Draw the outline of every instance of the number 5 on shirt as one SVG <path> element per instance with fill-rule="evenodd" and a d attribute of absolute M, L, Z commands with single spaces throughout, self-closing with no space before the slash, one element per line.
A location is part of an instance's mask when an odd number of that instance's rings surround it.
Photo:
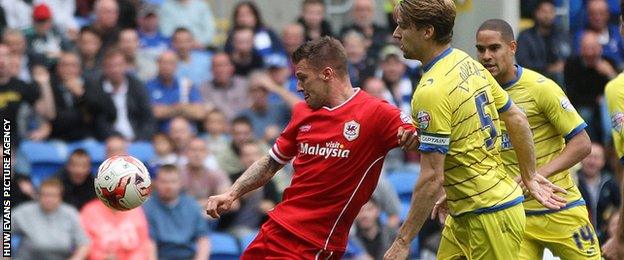
<path fill-rule="evenodd" d="M 481 92 L 476 95 L 475 100 L 479 118 L 482 126 L 482 131 L 489 127 L 490 138 L 485 139 L 485 143 L 488 149 L 492 148 L 495 142 L 495 139 L 497 135 L 497 132 L 495 127 L 491 116 L 485 112 L 484 108 L 489 102 L 486 92 Z"/>

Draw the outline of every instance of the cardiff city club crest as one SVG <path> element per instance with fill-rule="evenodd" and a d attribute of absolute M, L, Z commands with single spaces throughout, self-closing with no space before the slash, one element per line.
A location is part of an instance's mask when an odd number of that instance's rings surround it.
<path fill-rule="evenodd" d="M 349 141 L 352 141 L 356 139 L 359 135 L 360 128 L 360 124 L 353 120 L 350 121 L 345 123 L 344 126 L 343 134 L 345 138 Z"/>

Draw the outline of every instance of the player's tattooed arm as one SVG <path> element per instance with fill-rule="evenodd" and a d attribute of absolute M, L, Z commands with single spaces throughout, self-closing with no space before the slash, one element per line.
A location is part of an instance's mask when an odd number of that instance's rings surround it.
<path fill-rule="evenodd" d="M 244 172 L 241 177 L 236 180 L 231 189 L 231 195 L 235 198 L 239 198 L 245 194 L 262 186 L 269 182 L 276 172 L 280 170 L 284 165 L 276 161 L 269 155 L 267 154 L 257 161 Z"/>
<path fill-rule="evenodd" d="M 269 155 L 267 154 L 256 162 L 246 170 L 236 181 L 228 191 L 222 194 L 209 197 L 206 202 L 206 213 L 213 218 L 219 218 L 221 213 L 230 210 L 234 201 L 247 193 L 260 187 L 266 184 L 283 165 L 276 161 Z"/>

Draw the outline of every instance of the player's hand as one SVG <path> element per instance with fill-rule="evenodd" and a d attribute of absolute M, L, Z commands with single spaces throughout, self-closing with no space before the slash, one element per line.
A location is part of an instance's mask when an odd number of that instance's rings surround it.
<path fill-rule="evenodd" d="M 603 255 L 605 259 L 622 259 L 624 256 L 624 248 L 615 237 L 611 237 L 602 247 L 601 250 Z"/>
<path fill-rule="evenodd" d="M 400 238 L 396 238 L 398 239 L 395 239 L 390 248 L 386 252 L 384 256 L 384 260 L 396 260 L 394 259 L 402 260 L 407 259 L 407 258 L 409 254 L 409 243 Z"/>
<path fill-rule="evenodd" d="M 408 151 L 417 151 L 418 149 L 419 144 L 418 135 L 416 131 L 414 130 L 406 130 L 402 128 L 404 127 L 400 127 L 399 126 L 397 135 L 398 141 L 398 146 L 402 148 L 403 150 Z"/>
<path fill-rule="evenodd" d="M 440 223 L 443 225 L 448 215 L 448 206 L 446 198 L 446 194 L 444 194 L 435 204 L 431 214 L 431 218 L 433 221 L 437 217 Z"/>
<path fill-rule="evenodd" d="M 549 209 L 558 210 L 566 205 L 566 199 L 559 196 L 554 193 L 560 193 L 567 194 L 567 191 L 553 184 L 546 178 L 539 174 L 535 174 L 533 179 L 529 181 L 524 183 L 528 191 L 536 200 Z"/>
<path fill-rule="evenodd" d="M 219 218 L 221 213 L 230 210 L 234 201 L 234 197 L 227 193 L 214 196 L 210 196 L 207 200 L 206 205 L 206 213 L 213 218 Z"/>

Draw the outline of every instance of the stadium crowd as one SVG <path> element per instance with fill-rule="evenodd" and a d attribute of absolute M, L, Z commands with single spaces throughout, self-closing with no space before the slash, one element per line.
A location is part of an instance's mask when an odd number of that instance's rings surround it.
<path fill-rule="evenodd" d="M 286 167 L 265 187 L 242 198 L 229 213 L 216 220 L 209 219 L 202 208 L 208 196 L 222 193 L 248 167 L 266 152 L 289 121 L 291 108 L 301 99 L 290 56 L 305 41 L 327 35 L 339 38 L 346 48 L 351 82 L 374 96 L 387 101 L 409 115 L 413 90 L 421 76 L 421 63 L 404 58 L 392 37 L 394 22 L 389 8 L 387 26 L 375 23 L 375 0 L 355 0 L 346 25 L 338 30 L 328 21 L 324 0 L 302 0 L 299 19 L 281 28 L 272 28 L 263 22 L 260 8 L 253 2 L 240 2 L 234 7 L 224 44 L 216 44 L 216 23 L 209 3 L 201 0 L 4 0 L 0 2 L 0 111 L 3 118 L 11 121 L 13 132 L 12 233 L 21 240 L 15 252 L 16 259 L 205 259 L 209 256 L 235 256 L 253 237 L 290 182 L 291 167 Z M 522 1 L 522 11 L 532 25 L 518 35 L 517 64 L 551 77 L 562 87 L 587 124 L 592 143 L 592 152 L 576 169 L 576 176 L 600 242 L 605 242 L 620 202 L 618 166 L 609 135 L 610 122 L 603 99 L 604 86 L 624 69 L 624 45 L 618 30 L 619 0 L 570 0 L 570 28 L 563 28 L 555 10 L 560 1 Z M 346 256 L 361 259 L 382 259 L 407 211 L 413 186 L 418 175 L 418 154 L 396 149 L 387 156 L 382 176 L 373 197 L 361 210 L 354 224 Z M 147 144 L 151 158 L 142 158 L 150 170 L 155 187 L 151 197 L 141 208 L 125 212 L 112 211 L 96 199 L 93 183 L 96 168 L 103 158 L 128 152 L 132 144 Z M 54 165 L 39 173 L 31 160 L 33 143 L 64 148 L 67 155 L 62 165 Z M 426 223 L 412 249 L 414 257 L 431 255 L 437 251 L 441 227 L 436 219 Z M 103 154 L 94 154 L 92 146 L 99 147 Z M 233 244 L 236 252 L 226 250 Z"/>

